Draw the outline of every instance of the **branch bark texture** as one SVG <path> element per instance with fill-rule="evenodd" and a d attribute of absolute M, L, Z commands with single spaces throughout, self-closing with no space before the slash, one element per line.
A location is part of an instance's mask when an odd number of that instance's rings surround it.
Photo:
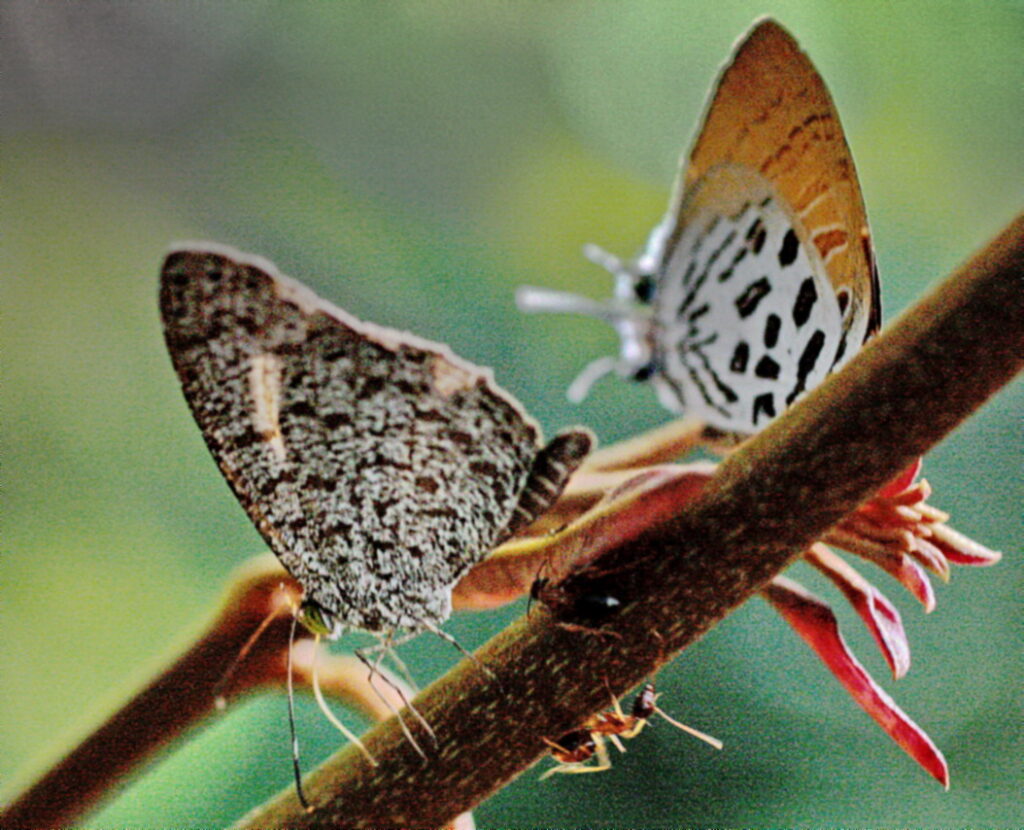
<path fill-rule="evenodd" d="M 380 764 L 374 768 L 351 746 L 342 751 L 307 779 L 307 794 L 318 809 L 307 816 L 290 790 L 248 815 L 239 826 L 329 827 L 440 826 L 487 797 L 546 753 L 543 737 L 556 739 L 608 703 L 608 687 L 620 694 L 693 642 L 808 548 L 812 542 L 943 437 L 1024 367 L 1024 217 L 1018 217 L 1006 230 L 870 344 L 846 368 L 726 459 L 698 498 L 683 507 L 671 520 L 639 530 L 562 583 L 567 595 L 614 594 L 623 605 L 604 635 L 561 626 L 546 609 L 536 611 L 490 641 L 476 654 L 494 678 L 465 660 L 426 690 L 414 703 L 438 735 L 434 745 L 421 730 L 417 737 L 428 750 L 426 760 L 415 753 L 392 718 L 363 739 Z"/>

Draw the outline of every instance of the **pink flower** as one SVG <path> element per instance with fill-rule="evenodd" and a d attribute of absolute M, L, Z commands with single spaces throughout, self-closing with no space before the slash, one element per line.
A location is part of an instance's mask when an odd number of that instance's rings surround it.
<path fill-rule="evenodd" d="M 557 583 L 568 573 L 599 557 L 602 552 L 673 516 L 683 504 L 695 497 L 714 473 L 714 465 L 704 464 L 661 464 L 639 468 L 591 469 L 580 472 L 545 524 L 530 530 L 539 534 L 512 540 L 481 563 L 457 586 L 453 597 L 456 608 L 483 608 L 505 603 L 527 591 L 543 570 L 552 597 L 558 597 Z M 804 558 L 837 586 L 872 633 L 896 680 L 910 669 L 909 643 L 896 606 L 875 586 L 828 546 L 846 550 L 882 568 L 911 592 L 929 612 L 936 603 L 927 572 L 931 572 L 948 582 L 951 565 L 992 565 L 1002 557 L 947 527 L 948 516 L 925 502 L 932 492 L 926 481 L 917 479 L 922 463 L 917 461 L 831 530 L 804 554 Z M 841 636 L 835 616 L 828 604 L 791 579 L 779 576 L 761 593 L 816 653 L 857 703 L 910 755 L 947 788 L 948 768 L 942 754 L 923 730 L 900 709 L 857 660 Z M 552 522 L 563 529 L 548 536 Z"/>
<path fill-rule="evenodd" d="M 905 586 L 930 612 L 936 601 L 926 571 L 931 571 L 948 582 L 951 563 L 965 565 L 992 565 L 1002 556 L 964 537 L 944 524 L 948 516 L 925 502 L 932 491 L 925 480 L 914 481 L 921 468 L 920 459 L 825 535 L 825 541 L 878 565 Z M 857 703 L 912 757 L 948 789 L 949 775 L 945 759 L 924 731 L 899 708 L 862 667 L 841 637 L 835 616 L 826 603 L 792 580 L 777 576 L 762 594 L 816 653 Z M 906 674 L 910 664 L 909 644 L 897 609 L 876 587 L 825 545 L 817 542 L 804 557 L 839 588 L 871 631 L 896 679 Z"/>

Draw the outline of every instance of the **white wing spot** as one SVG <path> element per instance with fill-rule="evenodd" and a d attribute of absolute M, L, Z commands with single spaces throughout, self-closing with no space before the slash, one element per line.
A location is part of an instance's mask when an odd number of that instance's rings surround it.
<path fill-rule="evenodd" d="M 472 389 L 476 382 L 478 376 L 442 358 L 435 358 L 432 363 L 431 370 L 434 381 L 434 386 L 438 393 L 446 398 L 459 391 Z"/>
<path fill-rule="evenodd" d="M 281 362 L 274 354 L 262 354 L 253 357 L 249 377 L 250 394 L 253 402 L 252 418 L 254 428 L 268 444 L 279 461 L 284 461 L 287 453 L 280 427 L 279 416 L 281 377 Z"/>
<path fill-rule="evenodd" d="M 822 253 L 845 242 L 841 229 L 826 228 L 817 240 L 804 239 L 779 202 L 770 199 L 749 204 L 735 215 L 714 212 L 716 205 L 690 217 L 660 270 L 656 312 L 659 398 L 671 408 L 698 416 L 719 429 L 747 434 L 758 431 L 805 391 L 814 387 L 827 375 L 842 336 L 842 316 L 824 266 Z"/>

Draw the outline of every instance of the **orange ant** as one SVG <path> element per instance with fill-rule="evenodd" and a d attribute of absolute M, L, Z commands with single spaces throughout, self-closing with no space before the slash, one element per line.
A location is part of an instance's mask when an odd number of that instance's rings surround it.
<path fill-rule="evenodd" d="M 585 727 L 569 731 L 556 742 L 543 738 L 550 748 L 552 757 L 558 762 L 557 766 L 550 769 L 540 777 L 541 781 L 556 773 L 580 773 L 599 772 L 610 768 L 611 764 L 604 741 L 600 733 L 594 733 Z M 594 756 L 598 759 L 596 764 L 586 764 Z"/>
<path fill-rule="evenodd" d="M 600 772 L 610 768 L 611 764 L 605 743 L 606 736 L 621 753 L 626 751 L 621 739 L 630 739 L 638 735 L 653 715 L 658 714 L 674 726 L 720 749 L 724 746 L 720 741 L 672 718 L 657 706 L 658 693 L 653 682 L 646 682 L 635 699 L 630 714 L 624 713 L 618 701 L 612 694 L 612 709 L 600 712 L 588 719 L 582 727 L 565 734 L 556 742 L 544 739 L 551 749 L 552 757 L 559 763 L 541 776 L 541 780 L 557 773 L 570 774 Z M 598 763 L 588 764 L 589 759 L 596 757 Z"/>

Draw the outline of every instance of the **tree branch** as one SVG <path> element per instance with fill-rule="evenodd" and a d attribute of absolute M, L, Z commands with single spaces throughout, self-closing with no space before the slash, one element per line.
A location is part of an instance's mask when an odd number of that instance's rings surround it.
<path fill-rule="evenodd" d="M 619 542 L 562 584 L 569 595 L 598 591 L 615 595 L 623 604 L 610 637 L 565 628 L 543 611 L 522 619 L 488 643 L 476 654 L 494 679 L 466 660 L 422 693 L 415 704 L 438 735 L 428 760 L 421 759 L 403 738 L 394 718 L 373 730 L 363 740 L 380 764 L 374 768 L 351 746 L 337 754 L 307 780 L 307 793 L 318 810 L 305 815 L 290 789 L 249 814 L 240 827 L 438 826 L 475 805 L 545 753 L 544 737 L 558 737 L 607 704 L 607 683 L 616 694 L 636 684 L 672 655 L 692 643 L 780 571 L 829 528 L 936 443 L 1024 366 L 1024 217 L 1018 217 L 997 238 L 863 350 L 846 368 L 726 459 L 701 494 L 672 517 Z"/>
<path fill-rule="evenodd" d="M 265 558 L 245 566 L 236 574 L 210 624 L 188 650 L 43 776 L 13 800 L 0 814 L 0 824 L 3 828 L 68 826 L 127 781 L 128 774 L 160 749 L 211 714 L 215 707 L 215 691 L 229 666 L 259 624 L 275 609 L 282 611 L 264 633 L 259 654 L 267 659 L 243 661 L 229 686 L 223 690 L 226 695 L 272 683 L 283 676 L 290 624 L 287 604 L 301 600 L 301 589 L 274 564 L 269 578 Z"/>

